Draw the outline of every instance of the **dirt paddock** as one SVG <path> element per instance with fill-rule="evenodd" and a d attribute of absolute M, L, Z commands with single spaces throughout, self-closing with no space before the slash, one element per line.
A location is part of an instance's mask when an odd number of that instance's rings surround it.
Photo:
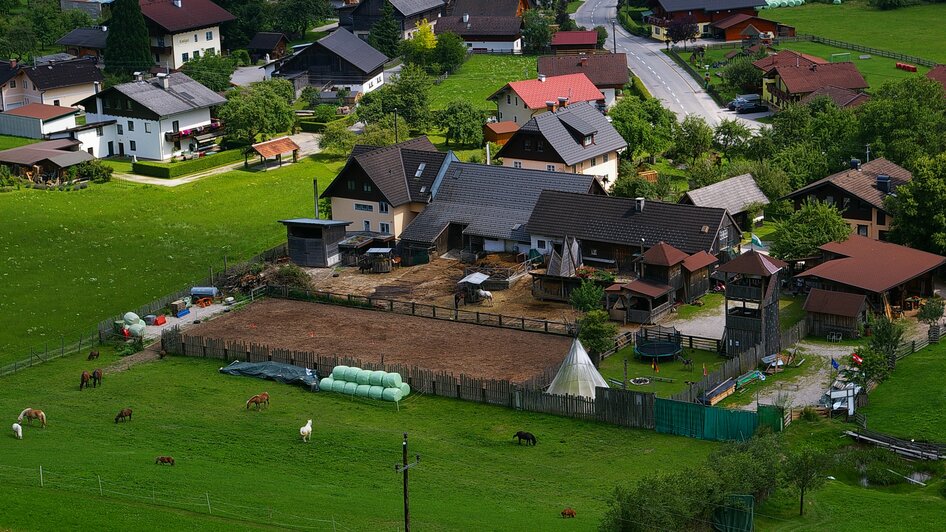
<path fill-rule="evenodd" d="M 570 339 L 566 337 L 505 329 L 376 311 L 314 303 L 274 299 L 264 299 L 236 312 L 230 313 L 193 327 L 188 333 L 205 337 L 234 340 L 302 351 L 312 351 L 324 356 L 334 355 L 355 357 L 367 362 L 380 362 L 382 355 L 386 364 L 396 363 L 486 378 L 504 379 L 519 382 L 529 379 L 549 366 L 561 363 L 569 349 Z"/>

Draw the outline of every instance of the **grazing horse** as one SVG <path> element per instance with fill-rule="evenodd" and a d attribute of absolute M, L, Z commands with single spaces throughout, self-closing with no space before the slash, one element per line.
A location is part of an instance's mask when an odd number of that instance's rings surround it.
<path fill-rule="evenodd" d="M 167 456 L 158 456 L 155 460 L 155 464 L 167 464 L 172 466 L 176 465 L 173 457 Z"/>
<path fill-rule="evenodd" d="M 493 297 L 491 293 L 491 292 L 485 290 L 479 289 L 478 288 L 477 293 L 481 300 L 489 301 L 492 306 L 493 301 Z"/>
<path fill-rule="evenodd" d="M 23 438 L 22 431 L 22 427 L 19 423 L 16 423 L 12 424 L 12 430 L 15 438 L 18 439 L 22 440 Z"/>
<path fill-rule="evenodd" d="M 41 422 L 41 426 L 45 428 L 47 424 L 46 420 L 46 416 L 44 412 L 40 410 L 31 408 L 25 408 L 18 417 L 17 422 L 20 423 L 25 418 L 31 426 L 33 419 L 37 419 Z"/>
<path fill-rule="evenodd" d="M 528 432 L 522 431 L 518 431 L 514 436 L 514 438 L 518 438 L 518 444 L 522 445 L 521 444 L 524 439 L 528 443 L 526 444 L 536 445 L 537 441 L 536 437 L 532 434 Z"/>
<path fill-rule="evenodd" d="M 249 399 L 246 403 L 246 408 L 249 409 L 251 404 L 255 404 L 258 410 L 264 405 L 269 406 L 269 395 L 267 392 L 263 392 L 263 393 L 255 395 Z"/>
<path fill-rule="evenodd" d="M 575 518 L 576 514 L 575 510 L 569 507 L 562 510 L 561 514 L 563 518 Z"/>
<path fill-rule="evenodd" d="M 83 371 L 81 376 L 80 387 L 80 391 L 86 387 L 90 385 L 91 378 L 91 374 L 87 371 Z"/>
<path fill-rule="evenodd" d="M 359 272 L 362 273 L 369 273 L 373 267 L 371 263 L 366 261 L 359 264 Z"/>
<path fill-rule="evenodd" d="M 132 417 L 132 409 L 126 408 L 121 410 L 115 418 L 116 425 L 120 420 L 124 422 L 124 421 L 128 420 L 130 421 Z"/>
<path fill-rule="evenodd" d="M 91 351 L 87 359 L 89 361 L 100 358 L 99 357 L 100 352 L 96 350 L 92 350 L 94 351 Z"/>
<path fill-rule="evenodd" d="M 103 375 L 103 370 L 97 367 L 92 373 L 92 384 L 94 388 L 101 384 Z"/>
<path fill-rule="evenodd" d="M 308 442 L 311 436 L 312 430 L 312 419 L 309 419 L 306 425 L 300 428 L 299 432 L 304 442 Z"/>

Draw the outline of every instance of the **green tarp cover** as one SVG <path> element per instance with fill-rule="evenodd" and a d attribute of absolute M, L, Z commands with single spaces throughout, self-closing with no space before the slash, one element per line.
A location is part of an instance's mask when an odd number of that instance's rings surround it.
<path fill-rule="evenodd" d="M 660 398 L 656 398 L 654 403 L 655 417 L 655 428 L 657 432 L 679 435 L 708 440 L 725 441 L 743 441 L 750 438 L 754 433 L 758 423 L 758 417 L 755 412 L 714 407 L 707 407 L 697 403 L 690 403 Z"/>
<path fill-rule="evenodd" d="M 705 408 L 699 404 L 656 398 L 655 403 L 655 423 L 657 432 L 679 435 L 703 439 L 704 412 Z"/>
<path fill-rule="evenodd" d="M 784 428 L 784 413 L 782 409 L 773 405 L 758 405 L 757 411 L 758 415 L 758 424 L 761 426 L 767 426 L 774 432 L 781 432 Z"/>
<path fill-rule="evenodd" d="M 754 434 L 757 424 L 757 414 L 751 411 L 727 409 L 725 408 L 709 407 L 705 409 L 703 439 L 721 441 L 743 441 L 749 439 Z"/>
<path fill-rule="evenodd" d="M 267 379 L 289 384 L 298 384 L 306 387 L 311 391 L 319 391 L 317 374 L 313 370 L 296 366 L 274 362 L 253 363 L 236 361 L 220 369 L 221 373 L 238 376 L 247 376 Z"/>

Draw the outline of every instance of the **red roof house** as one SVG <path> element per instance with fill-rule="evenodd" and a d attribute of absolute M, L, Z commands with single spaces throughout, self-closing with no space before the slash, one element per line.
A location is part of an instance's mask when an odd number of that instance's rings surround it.
<path fill-rule="evenodd" d="M 564 104 L 570 104 L 585 101 L 604 104 L 605 96 L 584 73 L 557 76 L 539 76 L 535 79 L 510 82 L 491 95 L 488 99 L 496 102 L 498 107 L 497 118 L 501 121 L 512 121 L 520 125 L 525 124 L 534 115 L 549 110 L 553 110 Z"/>
<path fill-rule="evenodd" d="M 868 88 L 869 86 L 854 64 L 849 62 L 820 64 L 814 63 L 807 66 L 797 65 L 777 65 L 770 69 L 763 77 L 763 98 L 769 103 L 777 108 L 797 102 L 817 90 L 827 87 L 835 87 L 852 90 L 860 90 Z"/>
<path fill-rule="evenodd" d="M 551 47 L 555 53 L 565 53 L 583 51 L 593 52 L 597 46 L 598 33 L 594 30 L 588 30 L 586 31 L 558 31 L 552 36 Z"/>

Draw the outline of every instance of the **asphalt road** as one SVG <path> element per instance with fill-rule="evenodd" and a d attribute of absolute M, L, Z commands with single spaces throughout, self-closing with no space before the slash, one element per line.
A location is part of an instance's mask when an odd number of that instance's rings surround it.
<path fill-rule="evenodd" d="M 662 52 L 665 45 L 659 42 L 627 33 L 618 23 L 613 26 L 617 35 L 616 50 L 627 54 L 629 68 L 643 83 L 653 96 L 661 100 L 665 107 L 676 113 L 680 119 L 687 115 L 693 114 L 701 116 L 711 125 L 716 125 L 724 118 L 738 118 L 751 127 L 756 128 L 761 124 L 752 120 L 769 113 L 750 114 L 739 116 L 729 110 L 720 108 L 692 77 Z M 600 25 L 605 26 L 610 34 L 612 33 L 612 22 L 616 17 L 616 8 L 617 0 L 587 0 L 573 16 L 579 25 L 589 28 Z M 611 50 L 614 45 L 614 36 L 610 35 L 606 46 Z"/>

